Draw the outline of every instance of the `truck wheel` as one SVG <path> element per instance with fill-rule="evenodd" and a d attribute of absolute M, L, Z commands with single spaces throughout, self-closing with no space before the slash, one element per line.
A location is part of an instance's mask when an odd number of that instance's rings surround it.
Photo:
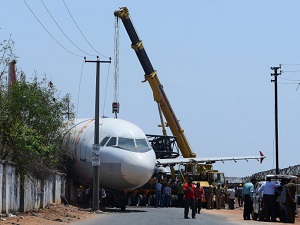
<path fill-rule="evenodd" d="M 172 195 L 170 197 L 170 207 L 174 207 L 175 205 L 175 197 L 176 196 Z"/>
<path fill-rule="evenodd" d="M 155 195 L 149 195 L 148 202 L 148 206 L 155 206 Z"/>
<path fill-rule="evenodd" d="M 138 195 L 137 204 L 139 206 L 145 206 L 146 205 L 145 196 L 143 195 Z"/>
<path fill-rule="evenodd" d="M 152 195 L 147 196 L 149 197 L 146 196 L 146 206 L 151 206 L 152 200 Z"/>
<path fill-rule="evenodd" d="M 133 206 L 137 206 L 138 202 L 138 199 L 136 195 L 132 195 L 130 196 L 131 202 L 131 204 L 129 205 Z"/>

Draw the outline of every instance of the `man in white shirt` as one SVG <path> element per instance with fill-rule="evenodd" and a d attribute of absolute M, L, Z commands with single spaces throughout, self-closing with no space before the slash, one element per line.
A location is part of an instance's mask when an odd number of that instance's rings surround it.
<path fill-rule="evenodd" d="M 234 208 L 235 192 L 235 190 L 231 185 L 228 190 L 227 188 L 227 194 L 229 195 L 228 199 L 229 197 L 229 203 L 228 203 L 230 211 L 231 210 L 235 209 Z"/>
<path fill-rule="evenodd" d="M 265 183 L 258 189 L 258 193 L 261 195 L 263 191 L 263 201 L 264 205 L 263 209 L 264 219 L 265 221 L 270 222 L 268 221 L 276 222 L 276 204 L 275 191 L 276 187 L 280 186 L 280 184 L 278 180 L 277 179 L 276 183 L 271 182 L 271 178 L 269 177 L 266 178 L 266 183 Z M 271 221 L 270 219 L 271 217 Z"/>

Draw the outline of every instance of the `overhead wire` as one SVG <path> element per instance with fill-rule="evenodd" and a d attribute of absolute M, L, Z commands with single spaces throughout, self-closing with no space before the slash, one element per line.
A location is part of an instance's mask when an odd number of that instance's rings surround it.
<path fill-rule="evenodd" d="M 103 57 L 107 58 L 111 58 L 109 57 L 104 55 L 98 52 L 91 44 L 87 39 L 79 27 L 71 13 L 65 1 L 66 0 L 63 0 L 63 2 L 69 14 L 77 28 L 85 40 L 94 51 Z"/>
<path fill-rule="evenodd" d="M 68 52 L 73 55 L 79 57 L 83 57 L 85 56 L 79 55 L 71 51 L 65 47 L 50 33 L 38 18 L 30 7 L 27 3 L 26 0 L 23 0 L 23 1 L 26 5 L 32 14 L 39 23 L 50 36 L 56 43 Z"/>
<path fill-rule="evenodd" d="M 282 70 L 279 72 L 284 73 L 299 73 L 300 71 L 300 70 L 286 71 Z"/>
<path fill-rule="evenodd" d="M 78 89 L 77 101 L 76 114 L 75 118 L 77 118 L 79 106 L 80 92 L 81 86 L 81 82 L 83 74 L 83 68 L 85 61 L 86 58 L 84 57 L 81 68 L 81 70 Z"/>
<path fill-rule="evenodd" d="M 289 66 L 300 66 L 300 64 L 280 64 L 280 66 L 284 66 L 282 65 Z"/>
<path fill-rule="evenodd" d="M 285 78 L 280 77 L 280 79 L 290 81 L 295 81 L 299 82 L 300 80 L 297 80 Z"/>
<path fill-rule="evenodd" d="M 51 17 L 53 21 L 54 21 L 57 26 L 68 40 L 70 41 L 72 45 L 78 49 L 78 50 L 87 55 L 92 56 L 96 56 L 91 54 L 90 54 L 86 52 L 81 49 L 75 44 L 74 43 L 66 34 L 55 19 L 47 7 L 43 1 L 44 0 L 41 0 L 41 2 L 48 13 Z"/>

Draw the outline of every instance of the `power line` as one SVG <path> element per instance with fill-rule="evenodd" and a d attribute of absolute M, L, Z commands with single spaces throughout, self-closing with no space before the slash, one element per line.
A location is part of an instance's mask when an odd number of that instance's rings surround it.
<path fill-rule="evenodd" d="M 92 49 L 100 55 L 106 58 L 111 58 L 106 56 L 105 56 L 97 51 L 90 43 L 85 36 L 79 27 L 71 13 L 65 1 L 66 0 L 63 0 L 65 6 L 68 12 L 74 23 L 83 37 Z"/>
<path fill-rule="evenodd" d="M 71 39 L 70 39 L 59 25 L 50 12 L 44 3 L 43 0 L 41 0 L 42 3 L 44 7 L 47 11 L 49 15 L 50 15 L 52 19 L 55 23 L 57 26 L 68 40 L 70 41 L 72 45 L 78 49 L 80 51 L 87 55 L 91 56 L 95 56 L 96 55 L 92 55 L 86 52 L 81 49 L 76 45 L 75 45 Z"/>
<path fill-rule="evenodd" d="M 292 73 L 296 73 L 300 72 L 300 70 L 286 71 L 281 70 L 280 72 L 283 73 L 287 73 L 285 72 Z"/>
<path fill-rule="evenodd" d="M 299 82 L 295 83 L 291 83 L 283 82 L 276 82 L 281 84 L 292 85 L 299 84 Z"/>
<path fill-rule="evenodd" d="M 296 80 L 284 78 L 281 77 L 280 79 L 290 81 L 294 81 L 299 82 L 300 80 Z"/>
<path fill-rule="evenodd" d="M 77 100 L 77 104 L 76 115 L 76 119 L 78 116 L 79 104 L 80 92 L 81 86 L 81 82 L 83 74 L 83 67 L 86 59 L 84 56 L 84 59 L 82 63 L 80 76 L 79 83 L 78 91 Z"/>
<path fill-rule="evenodd" d="M 54 37 L 46 28 L 41 22 L 35 14 L 27 3 L 26 0 L 23 0 L 23 1 L 26 5 L 32 14 L 44 29 L 50 36 L 55 42 L 68 52 L 75 56 L 80 57 L 84 57 L 82 56 L 77 54 L 72 52 L 72 51 L 69 50 L 65 47 L 56 39 Z"/>
<path fill-rule="evenodd" d="M 300 66 L 300 64 L 280 64 L 280 66 Z"/>

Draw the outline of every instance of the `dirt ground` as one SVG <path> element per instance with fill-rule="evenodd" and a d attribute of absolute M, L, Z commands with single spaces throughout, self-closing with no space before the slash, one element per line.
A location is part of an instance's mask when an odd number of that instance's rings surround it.
<path fill-rule="evenodd" d="M 23 214 L 8 216 L 10 215 L 1 215 L 5 217 L 0 217 L 0 224 L 21 225 L 39 225 L 43 224 L 52 225 L 64 225 L 69 224 L 76 221 L 82 220 L 86 220 L 91 218 L 96 214 L 89 209 L 84 209 L 80 208 L 70 205 L 69 206 L 52 204 L 41 210 L 34 210 L 30 212 Z M 205 210 L 205 213 L 220 214 L 240 214 L 242 218 L 243 208 L 237 208 L 234 210 L 223 209 L 219 210 Z M 296 217 L 295 225 L 296 224 L 300 225 L 300 218 Z M 298 212 L 299 217 L 300 216 L 300 212 Z"/>
<path fill-rule="evenodd" d="M 243 218 L 243 207 L 237 207 L 233 210 L 224 209 L 218 210 L 207 210 L 203 209 L 206 213 L 217 214 L 231 214 L 240 215 L 241 218 Z M 298 214 L 295 218 L 295 223 L 293 224 L 297 224 L 300 225 L 300 207 L 298 210 Z"/>
<path fill-rule="evenodd" d="M 43 224 L 52 225 L 58 225 L 58 224 L 62 225 L 69 224 L 76 221 L 92 218 L 95 213 L 90 210 L 86 209 L 79 208 L 71 205 L 66 206 L 64 205 L 59 205 L 51 204 L 44 209 L 34 210 L 23 214 L 13 215 L 4 215 L 5 217 L 0 217 L 0 224 L 28 225 L 39 225 Z"/>

